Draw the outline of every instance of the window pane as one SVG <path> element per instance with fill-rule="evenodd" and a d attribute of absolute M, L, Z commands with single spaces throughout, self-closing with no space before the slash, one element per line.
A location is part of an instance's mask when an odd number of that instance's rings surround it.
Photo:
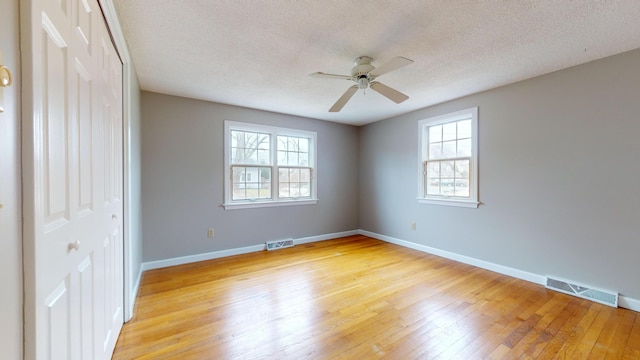
<path fill-rule="evenodd" d="M 279 197 L 282 198 L 290 198 L 290 190 L 289 188 L 290 184 L 288 183 L 281 183 L 279 189 Z"/>
<path fill-rule="evenodd" d="M 266 134 L 233 130 L 231 133 L 231 164 L 270 164 L 269 147 L 270 135 Z"/>
<path fill-rule="evenodd" d="M 440 162 L 429 162 L 427 165 L 427 177 L 430 178 L 439 178 L 440 176 Z"/>
<path fill-rule="evenodd" d="M 307 138 L 284 136 L 278 136 L 278 165 L 293 166 L 307 166 L 309 163 L 309 152 L 308 154 L 310 140 Z"/>
<path fill-rule="evenodd" d="M 294 182 L 290 183 L 290 196 L 293 197 L 299 197 L 300 195 L 300 189 L 299 183 L 292 183 Z"/>
<path fill-rule="evenodd" d="M 443 131 L 442 140 L 445 141 L 452 140 L 456 139 L 456 123 L 455 122 L 442 125 Z"/>
<path fill-rule="evenodd" d="M 257 151 L 254 149 L 245 149 L 245 163 L 250 164 L 257 164 Z"/>
<path fill-rule="evenodd" d="M 428 179 L 427 186 L 427 195 L 440 195 L 440 181 L 437 177 L 433 179 Z"/>
<path fill-rule="evenodd" d="M 453 179 L 454 175 L 454 161 L 442 161 L 441 164 L 441 177 L 444 178 L 449 178 Z"/>
<path fill-rule="evenodd" d="M 288 141 L 287 150 L 290 151 L 299 151 L 298 140 L 298 138 L 288 137 Z"/>
<path fill-rule="evenodd" d="M 277 139 L 277 150 L 280 151 L 286 151 L 287 149 L 288 138 L 285 136 L 278 136 Z"/>
<path fill-rule="evenodd" d="M 429 140 L 429 143 L 441 142 L 442 140 L 442 126 L 440 125 L 436 125 L 438 126 L 433 126 L 429 127 L 429 132 L 428 136 Z"/>
<path fill-rule="evenodd" d="M 311 169 L 307 168 L 281 168 L 279 170 L 279 196 L 282 198 L 288 198 L 311 197 Z"/>
<path fill-rule="evenodd" d="M 255 133 L 245 132 L 244 135 L 244 147 L 247 148 L 257 148 L 257 134 Z"/>
<path fill-rule="evenodd" d="M 245 175 L 245 167 L 233 167 L 232 170 L 233 185 L 232 194 L 232 200 L 246 199 L 246 187 L 244 184 L 246 176 Z"/>
<path fill-rule="evenodd" d="M 266 165 L 270 164 L 270 154 L 268 150 L 258 150 L 257 153 L 258 164 Z"/>
<path fill-rule="evenodd" d="M 236 166 L 232 168 L 232 175 L 233 179 L 232 186 L 232 200 L 265 199 L 271 198 L 270 179 L 271 168 L 265 167 L 238 167 Z"/>
<path fill-rule="evenodd" d="M 311 189 L 310 174 L 310 170 L 307 170 L 309 174 L 305 175 L 304 174 L 304 170 L 302 177 L 304 178 L 306 177 L 310 180 L 302 180 L 300 183 L 300 197 L 310 197 L 311 195 Z"/>
<path fill-rule="evenodd" d="M 237 131 L 231 131 L 231 147 L 238 147 L 238 140 L 239 132 Z"/>
<path fill-rule="evenodd" d="M 300 154 L 296 152 L 294 153 L 289 153 L 289 165 L 293 166 L 297 166 L 300 165 Z"/>
<path fill-rule="evenodd" d="M 299 182 L 301 178 L 301 169 L 297 168 L 294 168 L 290 169 L 290 181 L 293 182 Z"/>
<path fill-rule="evenodd" d="M 309 169 L 300 169 L 300 181 L 304 183 L 310 183 L 311 179 L 311 170 Z"/>
<path fill-rule="evenodd" d="M 289 174 L 289 169 L 285 168 L 281 168 L 280 170 L 279 168 L 279 182 L 282 183 L 287 183 L 290 181 Z"/>
<path fill-rule="evenodd" d="M 309 151 L 309 139 L 307 138 L 300 138 L 299 140 L 299 144 L 300 148 L 299 151 L 304 153 L 308 153 Z"/>
<path fill-rule="evenodd" d="M 441 143 L 443 144 L 442 157 L 447 158 L 451 158 L 456 156 L 456 142 L 455 140 L 453 141 L 449 141 Z"/>
<path fill-rule="evenodd" d="M 301 183 L 300 186 L 300 197 L 310 197 L 311 195 L 311 188 L 310 183 Z"/>
<path fill-rule="evenodd" d="M 278 151 L 278 157 L 277 161 L 278 165 L 286 165 L 287 163 L 287 152 L 283 151 Z"/>
<path fill-rule="evenodd" d="M 470 161 L 468 160 L 460 160 L 455 162 L 455 176 L 457 180 L 459 178 L 464 179 L 469 179 L 469 175 Z"/>
<path fill-rule="evenodd" d="M 450 178 L 443 178 L 440 183 L 441 189 L 441 195 L 452 196 L 454 195 L 455 188 L 454 185 L 454 179 Z"/>
<path fill-rule="evenodd" d="M 466 139 L 462 140 L 457 141 L 457 156 L 460 157 L 467 156 L 471 156 L 471 139 Z"/>
<path fill-rule="evenodd" d="M 427 163 L 427 173 L 425 177 L 426 191 L 425 196 L 440 196 L 463 197 L 469 197 L 469 178 L 470 160 L 457 160 L 453 161 L 431 161 Z"/>
<path fill-rule="evenodd" d="M 265 134 L 259 134 L 257 148 L 263 150 L 269 150 L 270 148 L 270 144 L 269 135 Z"/>
<path fill-rule="evenodd" d="M 309 164 L 309 155 L 306 153 L 300 153 L 299 156 L 299 165 L 302 166 L 308 166 Z"/>
<path fill-rule="evenodd" d="M 457 122 L 457 137 L 458 139 L 471 138 L 472 134 L 472 131 L 471 120 L 463 120 Z"/>
<path fill-rule="evenodd" d="M 469 197 L 469 182 L 468 180 L 456 179 L 455 182 L 455 196 L 464 197 Z"/>
<path fill-rule="evenodd" d="M 442 158 L 442 144 L 443 143 L 439 142 L 437 143 L 433 143 L 429 144 L 429 154 L 428 158 L 431 159 L 437 159 Z"/>

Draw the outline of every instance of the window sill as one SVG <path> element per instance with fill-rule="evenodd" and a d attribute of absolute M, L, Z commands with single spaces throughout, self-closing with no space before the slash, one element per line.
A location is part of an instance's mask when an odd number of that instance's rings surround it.
<path fill-rule="evenodd" d="M 479 202 L 467 200 L 443 199 L 421 198 L 417 198 L 418 202 L 422 204 L 442 205 L 447 206 L 463 207 L 470 208 L 478 208 Z"/>
<path fill-rule="evenodd" d="M 251 202 L 235 203 L 231 203 L 223 204 L 224 210 L 249 209 L 253 208 L 276 207 L 284 206 L 307 205 L 313 205 L 318 203 L 318 199 L 305 199 L 303 200 L 296 200 L 274 201 L 265 201 L 261 202 L 259 201 Z"/>

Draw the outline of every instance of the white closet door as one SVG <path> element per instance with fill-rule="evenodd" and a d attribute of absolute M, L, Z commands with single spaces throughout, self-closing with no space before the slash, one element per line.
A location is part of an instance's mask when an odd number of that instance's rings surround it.
<path fill-rule="evenodd" d="M 122 89 L 121 78 L 121 64 L 112 44 L 96 0 L 33 0 L 23 10 L 30 18 L 30 35 L 23 45 L 31 59 L 23 65 L 26 76 L 25 91 L 31 95 L 32 105 L 27 100 L 24 111 L 29 122 L 25 127 L 23 162 L 25 182 L 24 208 L 26 323 L 26 358 L 45 359 L 109 359 L 123 322 L 122 231 Z"/>

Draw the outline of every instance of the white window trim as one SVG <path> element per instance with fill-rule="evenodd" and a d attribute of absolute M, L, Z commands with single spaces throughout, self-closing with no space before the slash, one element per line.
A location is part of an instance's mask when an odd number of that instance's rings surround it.
<path fill-rule="evenodd" d="M 478 195 L 478 187 L 479 183 L 478 176 L 478 107 L 474 107 L 468 109 L 420 120 L 418 124 L 418 141 L 419 147 L 418 162 L 418 195 L 417 199 L 419 203 L 473 208 L 477 208 L 479 204 Z M 455 197 L 439 196 L 428 196 L 424 195 L 425 189 L 424 163 L 427 159 L 428 153 L 428 146 L 423 143 L 425 136 L 425 131 L 428 127 L 451 122 L 467 119 L 471 117 L 472 128 L 471 147 L 472 150 L 471 163 L 470 196 L 468 199 Z"/>
<path fill-rule="evenodd" d="M 315 204 L 318 202 L 317 193 L 317 136 L 316 132 L 287 128 L 277 127 L 259 124 L 240 122 L 225 120 L 224 125 L 224 140 L 223 149 L 224 157 L 224 200 L 223 207 L 227 210 L 255 208 Z M 309 165 L 313 169 L 311 181 L 311 197 L 306 197 L 298 199 L 292 198 L 288 198 L 278 199 L 277 174 L 272 175 L 272 199 L 261 199 L 238 201 L 231 201 L 231 174 L 230 151 L 231 138 L 230 137 L 231 130 L 247 131 L 252 132 L 266 132 L 271 134 L 273 138 L 272 145 L 275 144 L 275 137 L 278 135 L 300 137 L 307 137 L 312 139 L 310 151 Z M 277 148 L 271 148 L 273 166 L 276 165 Z"/>

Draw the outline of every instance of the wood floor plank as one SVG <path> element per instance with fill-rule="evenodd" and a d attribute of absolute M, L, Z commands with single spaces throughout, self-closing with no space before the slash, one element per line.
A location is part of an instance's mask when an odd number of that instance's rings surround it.
<path fill-rule="evenodd" d="M 633 327 L 630 333 L 622 358 L 625 359 L 640 359 L 640 314 L 636 313 Z"/>
<path fill-rule="evenodd" d="M 612 308 L 548 290 L 541 286 L 363 236 L 358 235 L 268 252 L 260 252 L 148 271 L 143 275 L 132 321 L 125 323 L 112 359 L 387 359 L 587 359 L 640 359 L 640 317 L 636 312 Z"/>

